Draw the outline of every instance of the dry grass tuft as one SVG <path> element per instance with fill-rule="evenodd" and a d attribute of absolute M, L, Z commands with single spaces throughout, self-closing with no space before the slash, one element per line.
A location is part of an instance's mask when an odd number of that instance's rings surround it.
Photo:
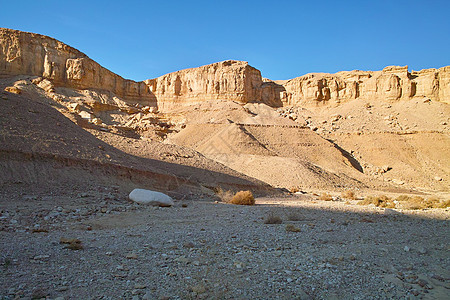
<path fill-rule="evenodd" d="M 301 229 L 296 227 L 295 226 L 291 224 L 287 224 L 285 228 L 287 232 L 301 232 Z"/>
<path fill-rule="evenodd" d="M 294 194 L 295 193 L 299 192 L 300 191 L 299 187 L 295 186 L 293 187 L 292 187 L 289 189 L 290 193 Z"/>
<path fill-rule="evenodd" d="M 290 221 L 301 221 L 303 219 L 301 215 L 296 212 L 289 212 L 287 215 L 287 219 Z"/>
<path fill-rule="evenodd" d="M 412 196 L 402 195 L 398 197 L 397 196 L 396 202 L 397 201 L 400 208 L 408 209 L 413 210 L 421 209 L 436 208 L 448 208 L 450 205 L 450 200 L 440 200 L 439 198 L 433 197 L 426 199 L 422 197 L 418 196 Z"/>
<path fill-rule="evenodd" d="M 73 238 L 67 238 L 61 237 L 60 240 L 60 244 L 67 244 L 66 247 L 67 249 L 74 250 L 82 250 L 83 248 L 82 243 L 79 239 Z"/>
<path fill-rule="evenodd" d="M 255 200 L 253 195 L 251 191 L 239 191 L 234 195 L 229 203 L 239 205 L 253 205 L 255 204 Z"/>
<path fill-rule="evenodd" d="M 231 191 L 225 191 L 221 188 L 219 187 L 216 192 L 216 196 L 220 198 L 222 202 L 229 203 L 230 203 L 232 198 L 233 198 L 233 192 Z"/>
<path fill-rule="evenodd" d="M 264 223 L 267 224 L 281 224 L 282 222 L 282 221 L 281 217 L 277 216 L 272 213 L 266 218 L 266 219 Z"/>
<path fill-rule="evenodd" d="M 320 195 L 319 200 L 328 201 L 332 201 L 333 199 L 331 195 L 326 193 L 324 193 Z"/>
<path fill-rule="evenodd" d="M 390 198 L 384 195 L 380 196 L 368 196 L 357 204 L 364 205 L 368 205 L 373 204 L 378 207 L 391 208 L 400 208 L 404 209 L 413 210 L 435 208 L 446 208 L 450 207 L 450 200 L 442 200 L 438 198 L 433 197 L 426 199 L 422 197 L 418 196 L 413 196 L 403 195 L 399 196 L 395 199 Z"/>
<path fill-rule="evenodd" d="M 395 203 L 392 201 L 393 200 L 385 195 L 380 195 L 382 196 L 369 196 L 358 202 L 359 205 L 368 205 L 373 204 L 378 207 L 389 208 L 395 208 Z"/>
<path fill-rule="evenodd" d="M 352 200 L 356 200 L 356 197 L 354 192 L 350 190 L 347 190 L 343 192 L 342 191 L 341 196 L 342 198 Z"/>

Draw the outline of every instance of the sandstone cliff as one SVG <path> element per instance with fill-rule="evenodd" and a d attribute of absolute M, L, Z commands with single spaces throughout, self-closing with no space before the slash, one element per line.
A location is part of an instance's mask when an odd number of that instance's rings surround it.
<path fill-rule="evenodd" d="M 277 106 L 277 98 L 272 92 L 273 89 L 268 84 L 263 81 L 260 71 L 250 66 L 247 62 L 229 60 L 195 68 L 183 70 L 161 76 L 155 79 L 144 80 L 147 85 L 157 98 L 159 109 L 163 111 L 179 106 L 209 100 L 217 100 L 217 99 L 238 101 L 242 103 L 255 102 L 264 102 L 267 104 Z"/>
<path fill-rule="evenodd" d="M 158 107 L 162 111 L 169 111 L 177 107 L 214 99 L 233 100 L 241 103 L 260 102 L 276 107 L 283 106 L 337 104 L 354 99 L 383 100 L 406 100 L 416 97 L 425 97 L 430 100 L 450 103 L 450 66 L 437 69 L 428 69 L 416 72 L 408 72 L 408 67 L 387 67 L 381 71 L 349 71 L 332 74 L 309 74 L 286 81 L 273 81 L 262 78 L 260 71 L 252 67 L 246 62 L 230 60 L 167 74 L 160 77 L 139 82 L 124 79 L 104 68 L 81 52 L 54 39 L 42 35 L 0 28 L 0 75 L 33 75 L 43 77 L 49 80 L 56 86 L 80 89 L 96 89 L 112 93 L 128 102 Z"/>
<path fill-rule="evenodd" d="M 408 72 L 408 67 L 389 66 L 380 71 L 373 72 L 369 71 L 353 71 L 339 72 L 335 74 L 308 74 L 291 80 L 276 82 L 285 89 L 281 93 L 280 97 L 284 105 L 294 105 L 325 104 L 332 103 L 336 104 L 354 99 L 379 100 L 408 100 L 414 97 L 425 97 L 431 100 L 450 103 L 450 68 L 449 66 L 438 69 L 430 69 Z"/>
<path fill-rule="evenodd" d="M 2 28 L 0 28 L 0 75 L 31 75 L 43 77 L 52 81 L 54 85 L 82 89 L 98 89 L 110 92 L 129 101 L 138 101 L 147 104 L 154 104 L 155 98 L 144 83 L 125 79 L 104 68 L 81 52 L 61 42 L 49 37 L 37 34 Z"/>

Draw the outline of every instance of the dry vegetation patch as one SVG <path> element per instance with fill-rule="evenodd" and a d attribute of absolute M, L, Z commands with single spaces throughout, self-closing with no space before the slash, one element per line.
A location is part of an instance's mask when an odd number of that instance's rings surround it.
<path fill-rule="evenodd" d="M 253 205 L 255 204 L 255 200 L 253 195 L 251 191 L 239 191 L 233 196 L 230 202 L 231 204 L 242 205 Z"/>
<path fill-rule="evenodd" d="M 287 232 L 301 232 L 301 230 L 302 229 L 298 228 L 292 224 L 287 224 L 285 228 Z"/>
<path fill-rule="evenodd" d="M 254 205 L 255 203 L 255 199 L 251 191 L 240 191 L 233 195 L 233 191 L 225 191 L 220 188 L 216 191 L 217 198 L 218 196 L 223 202 L 232 204 L 241 205 Z"/>
<path fill-rule="evenodd" d="M 379 196 L 369 196 L 358 202 L 358 204 L 363 205 L 368 205 L 372 204 L 378 207 L 389 208 L 399 208 L 413 210 L 421 209 L 440 208 L 446 208 L 450 207 L 450 200 L 442 200 L 438 198 L 433 197 L 426 199 L 422 197 L 418 196 L 414 196 L 402 195 L 394 199 L 385 195 Z"/>
<path fill-rule="evenodd" d="M 354 192 L 350 190 L 347 190 L 343 192 L 342 191 L 341 196 L 342 198 L 352 200 L 356 200 L 356 196 Z"/>
<path fill-rule="evenodd" d="M 332 201 L 333 199 L 331 195 L 327 193 L 324 193 L 320 195 L 319 200 L 328 201 Z"/>
<path fill-rule="evenodd" d="M 264 224 L 281 224 L 283 222 L 281 218 L 281 217 L 278 216 L 272 213 L 270 213 L 265 220 Z"/>
<path fill-rule="evenodd" d="M 226 203 L 230 203 L 232 198 L 233 198 L 233 192 L 231 191 L 225 191 L 221 188 L 219 187 L 216 192 L 216 196 L 221 199 L 221 201 Z"/>

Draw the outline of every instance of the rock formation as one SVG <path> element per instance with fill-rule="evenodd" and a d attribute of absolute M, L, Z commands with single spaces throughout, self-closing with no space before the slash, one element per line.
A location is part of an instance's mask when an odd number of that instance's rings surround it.
<path fill-rule="evenodd" d="M 366 71 L 349 71 L 332 74 L 309 74 L 286 81 L 273 81 L 262 78 L 260 71 L 252 67 L 246 62 L 230 60 L 190 69 L 183 70 L 140 82 L 125 79 L 104 68 L 81 52 L 50 37 L 3 28 L 0 32 L 0 75 L 34 75 L 49 80 L 57 87 L 66 87 L 78 89 L 95 89 L 111 93 L 130 103 L 138 103 L 149 106 L 157 106 L 160 111 L 169 111 L 177 107 L 214 99 L 233 100 L 241 103 L 258 102 L 267 104 L 273 107 L 307 105 L 337 104 L 354 99 L 382 100 L 406 100 L 416 97 L 425 97 L 431 100 L 450 103 L 450 66 L 442 68 L 408 72 L 408 68 L 392 66 L 376 72 Z"/>
<path fill-rule="evenodd" d="M 201 101 L 222 99 L 225 100 L 234 100 L 242 103 L 255 102 L 266 102 L 271 105 L 276 105 L 276 99 L 269 97 L 262 99 L 264 95 L 270 94 L 270 88 L 266 88 L 267 84 L 262 79 L 260 71 L 250 66 L 247 62 L 229 60 L 196 68 L 183 70 L 167 74 L 157 78 L 144 81 L 149 88 L 155 95 L 157 99 L 159 108 L 162 111 L 185 104 L 192 104 Z"/>
<path fill-rule="evenodd" d="M 2 28 L 0 28 L 0 75 L 30 75 L 39 76 L 52 81 L 54 85 L 79 89 L 97 89 L 107 91 L 113 93 L 117 96 L 133 102 L 138 101 L 145 105 L 155 104 L 155 98 L 144 83 L 124 79 L 118 75 L 104 68 L 81 52 L 61 42 L 49 37 L 37 34 Z"/>
<path fill-rule="evenodd" d="M 336 104 L 358 98 L 368 100 L 382 99 L 385 100 L 408 100 L 414 97 L 425 97 L 431 100 L 450 103 L 449 95 L 450 91 L 450 67 L 448 66 L 437 69 L 428 69 L 419 71 L 408 72 L 408 67 L 389 66 L 380 71 L 373 72 L 369 71 L 359 71 L 339 72 L 335 74 L 309 74 L 290 80 L 276 82 L 285 88 L 280 97 L 284 105 L 295 105 L 322 104 L 332 103 Z"/>

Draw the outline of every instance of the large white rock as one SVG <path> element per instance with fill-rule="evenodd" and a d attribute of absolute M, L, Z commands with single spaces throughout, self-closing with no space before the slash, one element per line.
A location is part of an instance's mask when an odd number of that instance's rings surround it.
<path fill-rule="evenodd" d="M 146 204 L 156 206 L 167 207 L 175 205 L 172 199 L 172 198 L 167 195 L 163 193 L 149 190 L 141 189 L 134 189 L 129 195 L 130 200 L 131 200 L 140 204 Z"/>

